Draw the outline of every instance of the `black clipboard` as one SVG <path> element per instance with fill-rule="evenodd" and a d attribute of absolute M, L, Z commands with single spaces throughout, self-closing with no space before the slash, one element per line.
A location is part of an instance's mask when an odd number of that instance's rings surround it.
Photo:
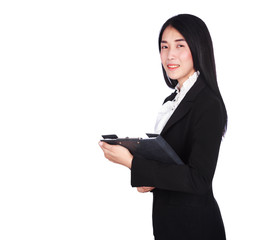
<path fill-rule="evenodd" d="M 114 134 L 110 134 L 112 135 L 102 135 L 103 139 L 101 141 L 114 145 L 120 145 L 127 148 L 130 152 L 132 154 L 138 155 L 147 159 L 151 160 L 160 161 L 166 163 L 171 163 L 179 165 L 184 165 L 184 163 L 177 154 L 174 150 L 164 139 L 161 135 L 153 134 L 147 134 L 148 138 L 118 138 L 118 136 Z"/>

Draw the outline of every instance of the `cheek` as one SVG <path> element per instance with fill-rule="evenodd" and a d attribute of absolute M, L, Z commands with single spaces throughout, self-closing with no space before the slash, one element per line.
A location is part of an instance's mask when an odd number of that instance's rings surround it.
<path fill-rule="evenodd" d="M 185 52 L 179 57 L 181 57 L 181 61 L 182 60 L 188 64 L 193 65 L 193 59 L 191 53 L 192 52 Z"/>
<path fill-rule="evenodd" d="M 164 60 L 165 62 L 164 58 L 165 59 L 164 55 L 161 51 L 160 56 L 160 58 L 163 65 L 164 65 Z"/>

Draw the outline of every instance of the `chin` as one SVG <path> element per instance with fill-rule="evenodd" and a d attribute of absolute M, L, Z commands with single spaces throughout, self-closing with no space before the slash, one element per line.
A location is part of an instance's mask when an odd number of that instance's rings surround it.
<path fill-rule="evenodd" d="M 169 74 L 168 77 L 172 80 L 176 80 L 180 77 L 176 74 Z"/>

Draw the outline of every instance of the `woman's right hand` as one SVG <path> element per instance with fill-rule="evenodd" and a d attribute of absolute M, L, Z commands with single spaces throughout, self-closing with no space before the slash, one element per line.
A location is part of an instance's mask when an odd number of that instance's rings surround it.
<path fill-rule="evenodd" d="M 137 187 L 137 191 L 141 193 L 144 193 L 152 191 L 152 190 L 156 188 L 154 187 Z"/>

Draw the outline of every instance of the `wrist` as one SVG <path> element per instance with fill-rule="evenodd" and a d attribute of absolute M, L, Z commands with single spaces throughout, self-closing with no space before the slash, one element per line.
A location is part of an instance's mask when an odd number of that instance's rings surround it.
<path fill-rule="evenodd" d="M 131 155 L 127 162 L 126 166 L 127 166 L 130 170 L 132 166 L 133 156 Z"/>

